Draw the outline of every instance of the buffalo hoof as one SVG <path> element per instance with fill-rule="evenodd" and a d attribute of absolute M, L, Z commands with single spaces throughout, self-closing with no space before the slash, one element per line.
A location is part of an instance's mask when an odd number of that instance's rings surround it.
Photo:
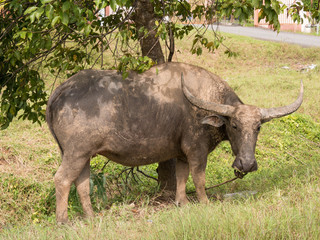
<path fill-rule="evenodd" d="M 189 201 L 186 197 L 185 199 L 177 200 L 175 201 L 175 205 L 179 207 L 181 207 L 186 205 L 190 202 Z"/>

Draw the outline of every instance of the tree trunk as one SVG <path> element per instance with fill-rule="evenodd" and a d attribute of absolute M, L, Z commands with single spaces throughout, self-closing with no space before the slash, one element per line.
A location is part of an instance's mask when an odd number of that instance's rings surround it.
<path fill-rule="evenodd" d="M 143 56 L 147 56 L 151 58 L 155 62 L 158 64 L 165 63 L 164 57 L 158 37 L 156 37 L 156 32 L 155 28 L 156 28 L 155 22 L 157 19 L 156 15 L 155 15 L 153 6 L 150 0 L 137 0 L 135 3 L 136 10 L 135 8 L 134 21 L 138 31 L 142 27 L 148 31 L 147 35 L 145 36 L 143 31 L 139 33 L 140 44 L 142 53 Z"/>
<path fill-rule="evenodd" d="M 148 30 L 148 34 L 144 37 L 144 30 L 139 35 L 140 43 L 142 55 L 150 57 L 152 60 L 158 64 L 165 63 L 164 57 L 158 37 L 156 37 L 156 27 L 155 22 L 157 18 L 154 12 L 154 8 L 150 0 L 136 0 L 135 5 L 135 13 L 133 19 L 138 30 L 143 27 L 144 29 Z M 172 192 L 176 191 L 176 182 L 175 167 L 176 159 L 171 159 L 167 161 L 160 163 L 157 170 L 158 174 L 158 180 L 162 189 Z"/>

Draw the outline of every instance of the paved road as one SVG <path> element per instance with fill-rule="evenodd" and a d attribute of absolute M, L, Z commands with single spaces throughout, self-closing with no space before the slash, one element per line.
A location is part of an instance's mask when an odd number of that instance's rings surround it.
<path fill-rule="evenodd" d="M 263 40 L 282 42 L 293 44 L 297 44 L 306 47 L 320 47 L 320 35 L 318 36 L 299 34 L 292 33 L 288 32 L 280 32 L 279 34 L 269 29 L 265 29 L 254 27 L 231 26 L 221 25 L 213 25 L 213 29 L 218 31 L 240 35 L 247 36 Z"/>

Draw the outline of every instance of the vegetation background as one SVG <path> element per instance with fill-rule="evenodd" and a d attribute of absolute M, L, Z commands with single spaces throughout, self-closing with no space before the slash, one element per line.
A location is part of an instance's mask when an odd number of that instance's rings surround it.
<path fill-rule="evenodd" d="M 135 169 L 126 169 L 99 156 L 91 160 L 92 173 L 91 180 L 92 199 L 97 216 L 93 219 L 82 219 L 80 205 L 74 188 L 71 192 L 69 202 L 70 224 L 58 227 L 55 222 L 55 204 L 53 176 L 61 160 L 57 146 L 50 134 L 45 123 L 40 126 L 26 121 L 16 120 L 7 129 L 0 132 L 0 239 L 85 239 L 98 237 L 104 239 L 278 239 L 320 239 L 320 108 L 319 103 L 320 81 L 320 48 L 303 48 L 293 45 L 261 41 L 229 34 L 225 34 L 225 44 L 233 51 L 237 52 L 237 56 L 229 58 L 224 53 L 224 47 L 219 48 L 214 54 L 203 51 L 202 56 L 196 57 L 189 52 L 192 42 L 187 38 L 176 43 L 176 53 L 172 61 L 185 62 L 203 67 L 219 75 L 227 81 L 245 103 L 265 107 L 274 107 L 288 104 L 294 101 L 298 94 L 300 79 L 304 81 L 305 89 L 304 102 L 298 113 L 264 124 L 259 137 L 256 152 L 259 171 L 248 174 L 245 178 L 209 191 L 211 203 L 205 206 L 197 204 L 193 195 L 189 196 L 194 203 L 179 209 L 171 202 L 164 201 L 155 181 L 142 175 Z M 207 187 L 233 177 L 232 163 L 233 159 L 229 143 L 224 142 L 209 157 L 207 172 Z M 54 80 L 50 73 L 42 72 L 46 79 L 46 89 L 50 94 Z M 152 165 L 139 168 L 149 175 L 154 177 L 156 167 Z M 194 190 L 193 182 L 188 180 L 188 191 Z M 318 66 L 313 69 L 308 68 L 313 64 Z M 63 77 L 57 81 L 66 81 Z M 213 37 L 209 31 L 208 38 Z"/>

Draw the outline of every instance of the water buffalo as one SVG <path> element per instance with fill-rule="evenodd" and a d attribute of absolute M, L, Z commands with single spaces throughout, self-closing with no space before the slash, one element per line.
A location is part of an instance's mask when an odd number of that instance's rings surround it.
<path fill-rule="evenodd" d="M 177 188 L 176 193 L 176 203 L 182 205 L 188 202 L 185 189 L 187 179 L 190 171 L 195 185 L 198 200 L 203 203 L 209 202 L 205 192 L 205 171 L 208 155 L 222 140 L 230 140 L 232 150 L 236 157 L 232 166 L 235 170 L 235 174 L 240 177 L 245 173 L 257 170 L 257 163 L 254 155 L 257 138 L 261 124 L 275 118 L 287 115 L 297 110 L 302 103 L 303 87 L 301 82 L 300 95 L 296 101 L 288 106 L 268 109 L 263 109 L 253 106 L 244 104 L 226 82 L 216 75 L 199 67 L 181 63 L 168 63 L 154 67 L 142 74 L 131 73 L 128 78 L 123 80 L 121 75 L 115 71 L 91 70 L 83 70 L 73 76 L 55 90 L 48 101 L 46 119 L 50 129 L 61 150 L 62 162 L 55 176 L 56 196 L 56 217 L 58 222 L 64 222 L 68 220 L 67 209 L 68 197 L 71 184 L 75 183 L 84 212 L 87 216 L 92 216 L 93 212 L 89 196 L 90 157 L 100 154 L 115 162 L 128 166 L 136 166 L 150 164 L 167 160 L 173 158 L 177 158 L 176 169 Z"/>

